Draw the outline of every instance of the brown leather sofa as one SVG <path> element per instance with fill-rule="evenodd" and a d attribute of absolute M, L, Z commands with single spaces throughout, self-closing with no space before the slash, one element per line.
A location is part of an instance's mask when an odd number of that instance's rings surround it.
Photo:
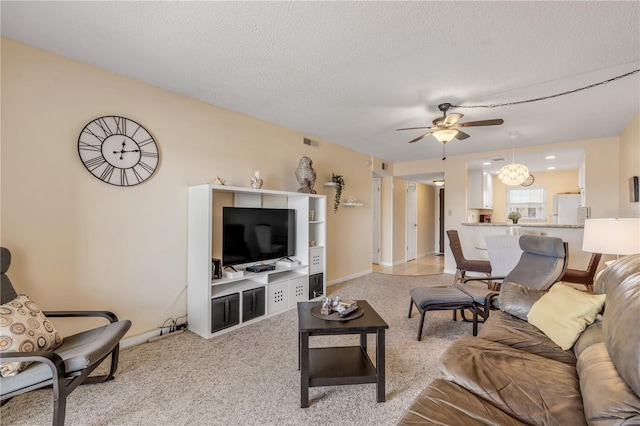
<path fill-rule="evenodd" d="M 606 294 L 604 313 L 582 333 L 571 349 L 563 350 L 538 329 L 524 320 L 503 311 L 493 311 L 477 337 L 465 336 L 453 343 L 441 357 L 439 367 L 445 378 L 433 381 L 415 400 L 399 421 L 401 425 L 431 424 L 446 425 L 640 425 L 640 255 L 633 255 L 619 260 L 603 271 L 596 281 L 594 293 Z M 523 308 L 518 316 L 526 318 L 527 309 L 540 295 L 529 293 L 521 297 Z"/>

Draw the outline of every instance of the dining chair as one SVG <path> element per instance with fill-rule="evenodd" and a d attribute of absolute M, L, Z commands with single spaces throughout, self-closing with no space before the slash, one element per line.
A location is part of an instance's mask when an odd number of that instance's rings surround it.
<path fill-rule="evenodd" d="M 593 292 L 593 288 L 594 279 L 602 254 L 600 253 L 592 253 L 588 264 L 586 270 L 568 269 L 565 272 L 560 281 L 581 284 L 585 285 L 587 291 L 591 293 Z"/>
<path fill-rule="evenodd" d="M 502 281 L 506 275 L 508 275 L 518 263 L 523 252 L 519 244 L 520 235 L 498 234 L 495 235 L 489 235 L 485 236 L 486 245 L 488 258 L 492 268 L 491 277 L 491 281 Z"/>
<path fill-rule="evenodd" d="M 457 230 L 447 230 L 447 234 L 450 244 L 450 248 L 453 254 L 456 264 L 456 271 L 454 277 L 454 285 L 459 282 L 464 282 L 467 278 L 466 276 L 467 272 L 475 272 L 482 273 L 489 277 L 492 271 L 492 266 L 488 260 L 475 260 L 467 259 L 464 255 L 458 232 Z"/>

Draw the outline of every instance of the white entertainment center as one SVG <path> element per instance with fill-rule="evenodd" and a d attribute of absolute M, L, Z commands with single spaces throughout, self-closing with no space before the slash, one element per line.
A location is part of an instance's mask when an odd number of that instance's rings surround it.
<path fill-rule="evenodd" d="M 207 184 L 189 187 L 188 216 L 188 318 L 189 330 L 205 338 L 209 338 L 295 307 L 297 302 L 318 298 L 326 293 L 325 271 L 326 229 L 326 197 L 322 195 Z M 222 222 L 222 207 L 278 208 L 295 210 L 295 255 L 291 260 L 298 261 L 288 266 L 277 265 L 273 270 L 254 273 L 243 270 L 252 264 L 236 265 L 236 269 L 244 272 L 242 276 L 214 279 L 212 258 L 221 258 Z M 263 263 L 276 264 L 275 259 Z"/>

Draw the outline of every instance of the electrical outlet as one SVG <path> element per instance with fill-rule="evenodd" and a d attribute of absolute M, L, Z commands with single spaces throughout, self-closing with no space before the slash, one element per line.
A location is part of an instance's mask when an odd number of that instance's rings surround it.
<path fill-rule="evenodd" d="M 450 208 L 448 211 L 448 216 L 452 216 L 452 211 Z"/>

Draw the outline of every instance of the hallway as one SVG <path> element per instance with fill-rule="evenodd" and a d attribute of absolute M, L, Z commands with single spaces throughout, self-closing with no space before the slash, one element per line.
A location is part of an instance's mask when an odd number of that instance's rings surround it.
<path fill-rule="evenodd" d="M 394 275 L 403 275 L 414 276 L 439 274 L 443 273 L 444 267 L 444 256 L 440 256 L 431 254 L 396 266 L 385 266 L 377 264 L 373 264 L 372 267 L 373 272 Z"/>

